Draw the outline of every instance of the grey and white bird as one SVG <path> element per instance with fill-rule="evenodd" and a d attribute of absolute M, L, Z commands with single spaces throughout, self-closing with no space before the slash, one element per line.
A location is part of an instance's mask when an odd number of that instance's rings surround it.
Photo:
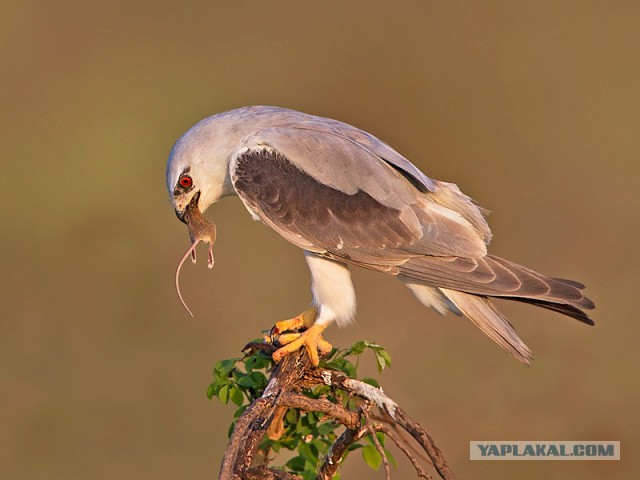
<path fill-rule="evenodd" d="M 533 356 L 506 318 L 491 304 L 490 297 L 515 300 L 554 310 L 590 325 L 594 324 L 584 310 L 594 308 L 594 303 L 581 292 L 585 285 L 575 281 L 550 277 L 486 252 L 492 235 L 485 219 L 486 212 L 454 184 L 429 178 L 390 146 L 369 133 L 339 121 L 277 107 L 251 106 L 218 114 L 198 122 L 174 143 L 166 169 L 167 188 L 177 216 L 183 221 L 188 208 L 198 208 L 201 213 L 224 196 L 237 195 L 253 218 L 260 221 L 303 250 L 311 275 L 312 306 L 293 319 L 276 323 L 276 333 L 303 329 L 301 334 L 282 335 L 284 346 L 273 354 L 276 360 L 304 346 L 315 364 L 330 346 L 320 335 L 332 321 L 343 327 L 354 320 L 356 300 L 348 266 L 353 265 L 395 276 L 415 294 L 419 301 L 443 315 L 448 311 L 467 317 L 487 335 L 518 360 L 528 364 Z"/>

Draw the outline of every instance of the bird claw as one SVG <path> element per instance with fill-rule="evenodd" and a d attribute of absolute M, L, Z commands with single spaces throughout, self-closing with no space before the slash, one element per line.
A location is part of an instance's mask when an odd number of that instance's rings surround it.
<path fill-rule="evenodd" d="M 283 345 L 283 340 L 288 341 L 285 345 L 272 354 L 273 360 L 277 363 L 287 355 L 296 351 L 303 347 L 306 349 L 313 367 L 319 365 L 319 358 L 329 353 L 333 349 L 332 345 L 320 336 L 326 327 L 315 324 L 300 334 L 291 334 L 281 335 L 278 340 Z"/>
<path fill-rule="evenodd" d="M 272 357 L 275 362 L 282 360 L 285 356 L 298 350 L 303 347 L 306 349 L 312 364 L 316 367 L 319 363 L 319 356 L 325 355 L 331 351 L 333 347 L 326 340 L 322 339 L 321 334 L 325 327 L 314 323 L 317 317 L 317 308 L 313 306 L 295 317 L 290 319 L 277 322 L 268 334 L 272 344 L 278 343 L 281 347 L 273 353 Z M 305 330 L 300 333 L 295 330 Z"/>
<path fill-rule="evenodd" d="M 275 344 L 276 340 L 283 345 L 290 342 L 283 342 L 281 339 L 283 332 L 300 330 L 311 326 L 317 317 L 317 310 L 314 306 L 309 308 L 295 317 L 277 322 L 269 331 L 270 342 Z"/>

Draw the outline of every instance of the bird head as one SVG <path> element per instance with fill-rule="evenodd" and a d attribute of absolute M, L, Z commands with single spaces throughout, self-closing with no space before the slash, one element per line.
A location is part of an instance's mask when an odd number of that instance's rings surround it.
<path fill-rule="evenodd" d="M 170 200 L 178 218 L 184 222 L 184 216 L 188 208 L 196 208 L 203 213 L 210 205 L 225 196 L 235 193 L 230 180 L 228 168 L 231 151 L 228 137 L 225 133 L 224 125 L 220 125 L 218 119 L 214 116 L 199 122 L 182 136 L 174 145 L 169 156 L 166 171 L 166 179 Z"/>

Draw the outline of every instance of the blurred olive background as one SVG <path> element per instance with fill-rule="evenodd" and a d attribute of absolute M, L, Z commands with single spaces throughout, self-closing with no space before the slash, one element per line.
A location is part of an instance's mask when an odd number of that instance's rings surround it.
<path fill-rule="evenodd" d="M 495 237 L 491 251 L 549 274 L 582 280 L 598 306 L 594 328 L 530 306 L 499 303 L 537 357 L 531 369 L 519 365 L 462 318 L 439 316 L 421 306 L 398 281 L 369 272 L 353 271 L 359 300 L 358 325 L 329 331 L 328 339 L 344 347 L 361 338 L 378 341 L 390 350 L 395 364 L 380 377 L 385 389 L 431 432 L 461 478 L 639 478 L 640 468 L 631 459 L 639 445 L 640 401 L 637 303 L 640 155 L 640 5 L 636 2 L 433 2 L 83 1 L 5 0 L 0 8 L 3 181 L 0 352 L 0 476 L 4 479 L 159 479 L 216 477 L 233 408 L 205 399 L 213 362 L 238 355 L 241 347 L 276 320 L 294 315 L 309 304 L 308 275 L 301 252 L 249 217 L 237 199 L 225 199 L 207 212 L 218 226 L 215 269 L 187 264 L 182 276 L 182 290 L 196 317 L 192 320 L 180 305 L 173 287 L 174 267 L 189 243 L 185 226 L 176 220 L 165 191 L 164 166 L 173 141 L 204 116 L 250 104 L 278 105 L 344 120 L 380 136 L 434 178 L 455 182 L 490 211 Z M 469 440 L 621 440 L 622 462 L 469 462 Z M 371 474 L 356 454 L 344 468 L 344 479 Z M 402 459 L 395 478 L 413 478 L 412 468 Z M 373 359 L 367 359 L 363 373 L 373 373 Z"/>

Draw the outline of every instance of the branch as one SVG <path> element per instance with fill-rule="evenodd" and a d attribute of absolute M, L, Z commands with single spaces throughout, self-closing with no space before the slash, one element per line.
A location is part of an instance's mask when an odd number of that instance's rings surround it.
<path fill-rule="evenodd" d="M 367 426 L 357 429 L 346 429 L 341 435 L 333 444 L 324 460 L 323 464 L 320 469 L 318 477 L 319 480 L 331 480 L 336 472 L 342 459 L 350 446 L 368 434 L 369 430 Z"/>
<path fill-rule="evenodd" d="M 424 479 L 431 480 L 432 478 L 421 466 L 416 458 L 413 454 L 408 446 L 393 430 L 386 426 L 379 424 L 376 426 L 376 430 L 384 433 L 387 437 L 391 439 L 394 443 L 410 461 L 415 469 L 419 477 Z"/>
<path fill-rule="evenodd" d="M 313 399 L 298 393 L 284 392 L 278 400 L 279 405 L 290 407 L 307 411 L 315 411 L 328 415 L 347 427 L 353 429 L 360 424 L 358 413 L 350 411 L 340 405 L 325 399 Z"/>
<path fill-rule="evenodd" d="M 391 474 L 389 462 L 386 453 L 377 436 L 377 430 L 375 425 L 371 424 L 371 419 L 367 407 L 362 409 L 363 414 L 367 420 L 368 425 L 370 434 L 375 447 L 382 460 L 384 466 L 385 472 L 385 476 L 386 480 L 391 480 Z"/>
<path fill-rule="evenodd" d="M 302 477 L 285 472 L 285 471 L 272 468 L 264 467 L 252 467 L 245 472 L 244 478 L 248 480 L 302 480 Z"/>
<path fill-rule="evenodd" d="M 382 432 L 392 440 L 411 462 L 420 478 L 430 478 L 411 451 L 410 445 L 393 429 L 399 427 L 407 431 L 428 455 L 441 478 L 447 480 L 455 478 L 441 451 L 437 448 L 429 434 L 380 389 L 348 377 L 337 371 L 313 367 L 304 349 L 285 357 L 273 370 L 268 383 L 262 395 L 250 404 L 237 421 L 224 455 L 219 475 L 220 480 L 263 480 L 267 479 L 288 480 L 298 480 L 302 477 L 269 466 L 270 460 L 263 449 L 259 452 L 263 455 L 258 459 L 260 444 L 266 434 L 275 442 L 284 431 L 283 420 L 288 408 L 310 412 L 320 412 L 346 427 L 344 432 L 335 440 L 318 471 L 318 480 L 330 480 L 336 473 L 339 465 L 351 446 L 369 433 L 384 465 L 386 478 L 392 478 L 389 462 L 384 449 L 375 432 Z M 328 385 L 333 389 L 363 398 L 366 402 L 354 410 L 348 408 L 349 402 L 337 402 L 324 398 L 312 398 L 305 395 L 304 391 L 322 385 Z M 377 407 L 388 415 L 390 427 L 373 421 L 376 417 L 370 410 Z M 252 353 L 261 350 L 269 351 L 273 346 L 253 342 L 245 348 Z"/>
<path fill-rule="evenodd" d="M 321 370 L 320 375 L 325 384 L 346 390 L 362 397 L 374 403 L 391 417 L 397 424 L 403 428 L 414 438 L 427 454 L 441 477 L 446 480 L 456 478 L 441 451 L 440 451 L 431 437 L 424 428 L 412 419 L 390 398 L 380 389 L 360 381 L 347 377 L 341 373 L 328 370 Z"/>
<path fill-rule="evenodd" d="M 224 455 L 219 475 L 219 479 L 227 479 L 248 478 L 245 473 L 250 469 L 260 441 L 268 428 L 277 405 L 277 400 L 285 389 L 292 389 L 295 384 L 300 381 L 309 363 L 306 352 L 301 351 L 287 356 L 277 365 L 272 374 L 268 384 L 261 397 L 254 401 L 238 419 Z M 302 363 L 306 357 L 306 368 Z"/>
<path fill-rule="evenodd" d="M 443 455 L 431 437 L 422 426 L 409 417 L 402 409 L 398 407 L 394 419 L 402 427 L 410 434 L 411 434 L 421 447 L 423 448 L 430 458 L 434 466 L 441 477 L 446 480 L 455 479 L 455 476 Z"/>

